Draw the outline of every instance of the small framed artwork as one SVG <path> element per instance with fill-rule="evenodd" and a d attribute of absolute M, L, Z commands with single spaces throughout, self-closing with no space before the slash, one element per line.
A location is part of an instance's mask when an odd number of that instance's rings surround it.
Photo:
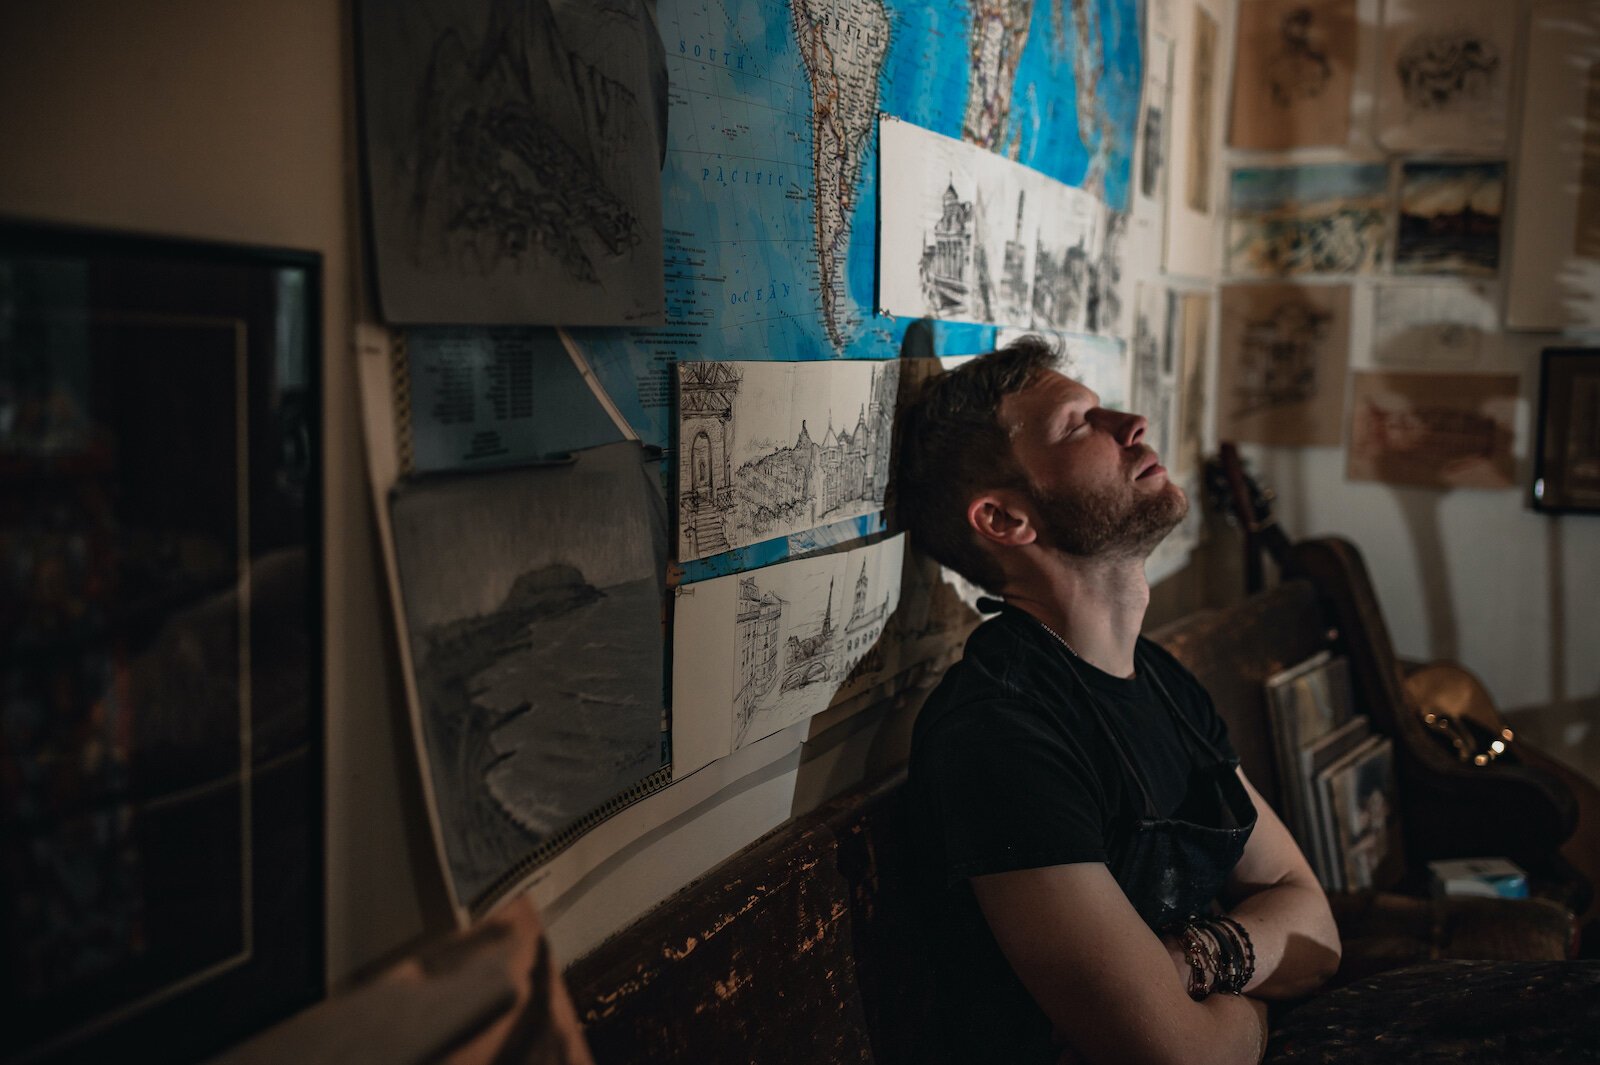
<path fill-rule="evenodd" d="M 318 999 L 323 994 L 320 421 L 321 256 L 0 221 L 0 996 L 7 1005 L 0 1054 L 5 1061 L 198 1060 Z"/>
<path fill-rule="evenodd" d="M 1534 457 L 1533 506 L 1541 511 L 1600 513 L 1600 348 L 1550 348 L 1542 353 L 1538 430 Z"/>

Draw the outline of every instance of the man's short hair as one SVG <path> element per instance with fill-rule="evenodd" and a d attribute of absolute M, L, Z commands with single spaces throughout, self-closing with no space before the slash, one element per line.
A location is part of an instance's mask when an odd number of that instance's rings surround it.
<path fill-rule="evenodd" d="M 902 423 L 897 494 L 899 518 L 916 548 L 994 594 L 999 592 L 1005 577 L 997 560 L 980 544 L 965 515 L 969 501 L 980 492 L 995 489 L 1029 490 L 1029 482 L 1014 454 L 1010 437 L 999 421 L 999 406 L 1004 397 L 1022 390 L 1041 372 L 1055 368 L 1058 353 L 1040 336 L 1026 336 L 999 350 L 982 356 L 927 381 L 905 411 Z"/>

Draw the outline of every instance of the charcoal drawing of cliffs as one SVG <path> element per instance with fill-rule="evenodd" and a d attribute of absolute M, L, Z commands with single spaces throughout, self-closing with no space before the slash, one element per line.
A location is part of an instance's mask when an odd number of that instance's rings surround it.
<path fill-rule="evenodd" d="M 597 590 L 575 566 L 556 562 L 519 576 L 498 608 L 486 614 L 435 625 L 422 634 L 417 672 L 437 807 L 445 832 L 450 869 L 463 904 L 473 905 L 504 875 L 548 839 L 648 775 L 659 763 L 660 721 L 660 663 L 642 650 L 659 645 L 659 588 L 651 577 Z"/>

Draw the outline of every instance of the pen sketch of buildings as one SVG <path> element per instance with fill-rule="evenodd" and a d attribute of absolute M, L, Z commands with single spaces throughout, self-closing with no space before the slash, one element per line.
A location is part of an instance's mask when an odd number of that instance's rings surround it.
<path fill-rule="evenodd" d="M 1350 294 L 1349 286 L 1268 285 L 1225 285 L 1222 290 L 1222 330 L 1217 393 L 1219 438 L 1286 446 L 1330 445 L 1340 443 L 1349 340 Z"/>
<path fill-rule="evenodd" d="M 1505 163 L 1405 162 L 1402 168 L 1399 225 L 1396 242 L 1395 271 L 1408 274 L 1439 273 L 1492 276 L 1498 272 L 1501 221 L 1505 184 Z"/>
<path fill-rule="evenodd" d="M 1227 271 L 1238 275 L 1277 276 L 1319 273 L 1372 273 L 1378 269 L 1384 250 L 1388 171 L 1382 163 L 1332 163 L 1300 166 L 1236 169 L 1231 178 Z"/>
<path fill-rule="evenodd" d="M 740 651 L 735 681 L 733 749 L 803 720 L 826 708 L 849 676 L 869 653 L 873 652 L 899 599 L 903 539 L 895 538 L 867 548 L 775 566 L 739 577 L 738 624 Z"/>
<path fill-rule="evenodd" d="M 1514 375 L 1466 374 L 1356 373 L 1352 399 L 1354 405 L 1347 471 L 1349 479 L 1438 487 L 1510 487 L 1515 481 L 1515 463 L 1512 451 L 1518 380 Z"/>
<path fill-rule="evenodd" d="M 1021 323 L 1029 321 L 1031 316 L 1030 302 L 1031 290 L 1028 266 L 1028 247 L 1024 237 L 1024 211 L 1026 190 L 1018 190 L 1015 223 L 1011 238 L 1006 241 L 1000 287 L 1000 312 L 1004 321 Z"/>
<path fill-rule="evenodd" d="M 1121 245 L 1128 229 L 1130 212 L 1109 210 L 1104 215 L 1105 220 L 1100 253 L 1097 261 L 1089 265 L 1088 293 L 1084 319 L 1085 332 L 1097 334 L 1113 334 L 1120 331 L 1123 305 L 1123 287 L 1122 282 L 1124 258 Z"/>
<path fill-rule="evenodd" d="M 942 196 L 942 210 L 932 229 L 931 240 L 926 238 L 920 252 L 919 274 L 927 313 L 933 317 L 966 317 L 972 314 L 970 303 L 973 269 L 974 207 L 972 198 L 965 199 L 956 191 L 953 172 Z"/>
<path fill-rule="evenodd" d="M 1383 51 L 1378 99 L 1378 140 L 1387 148 L 1494 152 L 1504 146 L 1511 79 L 1509 67 L 1516 43 L 1516 6 L 1496 0 L 1390 0 L 1384 6 L 1382 21 Z"/>
<path fill-rule="evenodd" d="M 363 122 L 372 196 L 379 285 L 385 319 L 402 322 L 599 325 L 661 321 L 663 305 L 660 170 L 666 147 L 666 56 L 650 0 L 467 0 L 406 0 L 399 4 L 361 3 Z"/>
<path fill-rule="evenodd" d="M 732 442 L 734 402 L 742 376 L 736 364 L 705 362 L 679 364 L 679 499 L 680 559 L 696 558 L 730 549 L 724 517 L 733 507 L 733 484 L 729 453 Z"/>
<path fill-rule="evenodd" d="M 679 560 L 689 560 L 865 514 L 883 507 L 891 465 L 892 424 L 899 368 L 895 360 L 885 362 L 731 363 L 680 363 L 679 476 L 678 486 Z M 817 424 L 825 427 L 819 440 L 815 433 Z"/>
<path fill-rule="evenodd" d="M 432 809 L 441 831 L 448 873 L 459 904 L 475 909 L 511 886 L 504 878 L 544 847 L 636 787 L 662 766 L 664 650 L 661 620 L 666 559 L 666 507 L 635 442 L 582 451 L 572 464 L 423 482 L 394 494 L 392 510 L 402 596 L 418 701 L 419 745 L 430 776 Z M 452 558 L 472 558 L 470 568 L 440 562 Z"/>
<path fill-rule="evenodd" d="M 1168 311 L 1166 290 L 1158 285 L 1142 282 L 1136 290 L 1134 310 L 1133 365 L 1131 409 L 1145 415 L 1148 421 L 1145 443 L 1156 451 L 1163 461 L 1170 464 L 1176 411 L 1173 399 L 1175 376 L 1166 366 L 1167 324 Z"/>

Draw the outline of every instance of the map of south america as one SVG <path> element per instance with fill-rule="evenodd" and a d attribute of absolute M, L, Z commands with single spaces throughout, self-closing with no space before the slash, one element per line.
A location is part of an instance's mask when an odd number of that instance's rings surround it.
<path fill-rule="evenodd" d="M 839 317 L 847 299 L 842 276 L 842 263 L 856 199 L 862 159 L 878 117 L 878 85 L 888 47 L 889 16 L 881 0 L 793 0 L 792 18 L 801 60 L 811 87 L 813 203 L 823 325 L 835 350 L 844 349 L 847 339 Z"/>

